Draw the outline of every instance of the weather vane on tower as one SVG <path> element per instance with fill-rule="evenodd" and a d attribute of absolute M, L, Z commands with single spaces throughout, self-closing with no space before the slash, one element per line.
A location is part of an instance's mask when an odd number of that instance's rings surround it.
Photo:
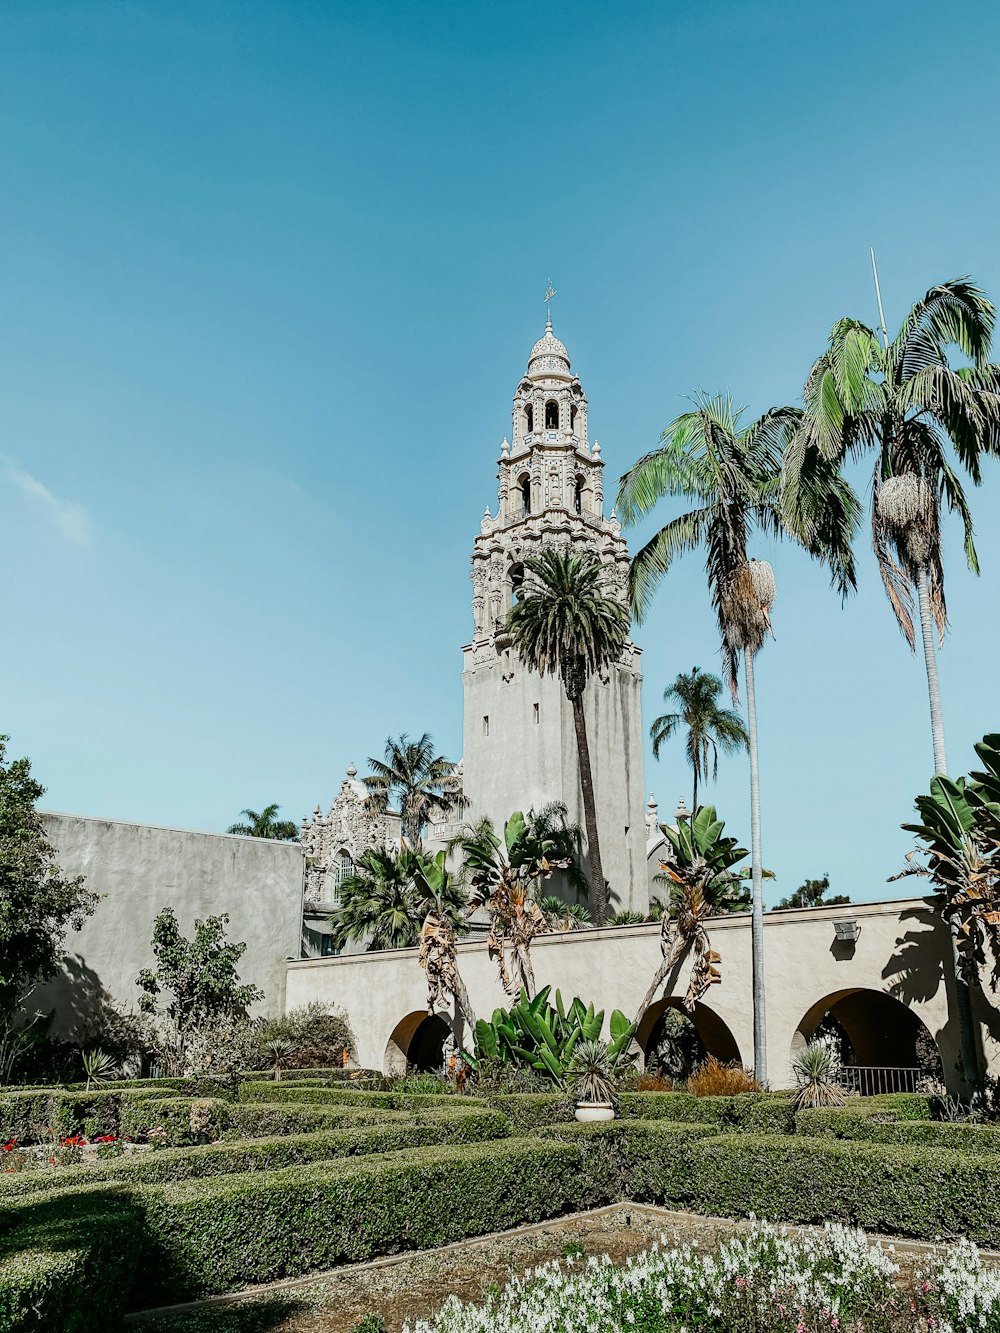
<path fill-rule="evenodd" d="M 549 303 L 557 294 L 551 283 L 551 279 L 548 280 L 544 298 L 547 313 L 546 318 L 547 327 L 551 328 L 551 307 Z"/>

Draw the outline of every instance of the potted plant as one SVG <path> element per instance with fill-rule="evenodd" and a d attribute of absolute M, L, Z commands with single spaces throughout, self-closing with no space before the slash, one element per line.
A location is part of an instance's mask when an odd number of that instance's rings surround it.
<path fill-rule="evenodd" d="M 606 1044 L 602 1040 L 583 1039 L 577 1043 L 567 1068 L 567 1073 L 570 1089 L 577 1099 L 575 1118 L 582 1122 L 611 1120 L 616 1116 L 613 1099 L 618 1079 L 616 1065 Z"/>

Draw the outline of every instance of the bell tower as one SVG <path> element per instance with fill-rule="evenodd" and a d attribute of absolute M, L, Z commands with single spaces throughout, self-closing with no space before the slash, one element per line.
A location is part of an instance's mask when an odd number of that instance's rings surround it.
<path fill-rule="evenodd" d="M 464 647 L 464 790 L 471 819 L 489 815 L 499 831 L 512 811 L 562 801 L 572 822 L 584 826 L 573 712 L 559 678 L 529 672 L 513 651 L 503 628 L 524 576 L 524 559 L 549 548 L 595 553 L 606 570 L 608 591 L 625 601 L 630 557 L 616 517 L 604 518 L 603 461 L 599 442 L 590 443 L 587 398 L 549 316 L 544 333 L 531 350 L 526 371 L 514 392 L 511 437 L 501 442 L 497 515 L 486 509 L 472 555 L 473 640 Z M 630 643 L 606 677 L 592 677 L 584 697 L 604 869 L 612 890 L 612 910 L 648 910 L 643 787 L 640 650 Z"/>

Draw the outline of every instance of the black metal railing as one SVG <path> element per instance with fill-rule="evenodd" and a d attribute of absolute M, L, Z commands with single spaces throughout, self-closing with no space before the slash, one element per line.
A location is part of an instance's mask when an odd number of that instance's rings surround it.
<path fill-rule="evenodd" d="M 919 1067 L 887 1067 L 847 1065 L 840 1068 L 836 1076 L 836 1082 L 846 1091 L 866 1096 L 888 1093 L 915 1093 L 926 1072 Z"/>

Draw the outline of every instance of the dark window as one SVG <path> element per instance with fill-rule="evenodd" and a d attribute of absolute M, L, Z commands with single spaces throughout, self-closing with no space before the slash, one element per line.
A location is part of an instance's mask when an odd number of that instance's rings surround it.
<path fill-rule="evenodd" d="M 545 403 L 545 429 L 558 429 L 559 423 L 559 410 L 558 403 L 552 399 Z"/>
<path fill-rule="evenodd" d="M 524 565 L 519 563 L 511 567 L 509 574 L 511 589 L 511 600 L 513 606 L 519 599 L 524 580 Z"/>
<path fill-rule="evenodd" d="M 529 474 L 525 473 L 518 479 L 517 486 L 521 496 L 521 508 L 524 513 L 531 513 L 531 484 Z"/>
<path fill-rule="evenodd" d="M 530 435 L 533 431 L 533 407 L 530 403 L 526 405 L 524 410 L 525 414 L 526 433 Z"/>
<path fill-rule="evenodd" d="M 570 412 L 570 427 L 571 431 L 575 431 L 575 425 L 577 414 L 577 408 L 575 405 L 571 405 Z"/>
<path fill-rule="evenodd" d="M 575 484 L 574 503 L 575 512 L 582 515 L 583 507 L 583 500 L 584 480 L 582 476 L 577 476 Z"/>

